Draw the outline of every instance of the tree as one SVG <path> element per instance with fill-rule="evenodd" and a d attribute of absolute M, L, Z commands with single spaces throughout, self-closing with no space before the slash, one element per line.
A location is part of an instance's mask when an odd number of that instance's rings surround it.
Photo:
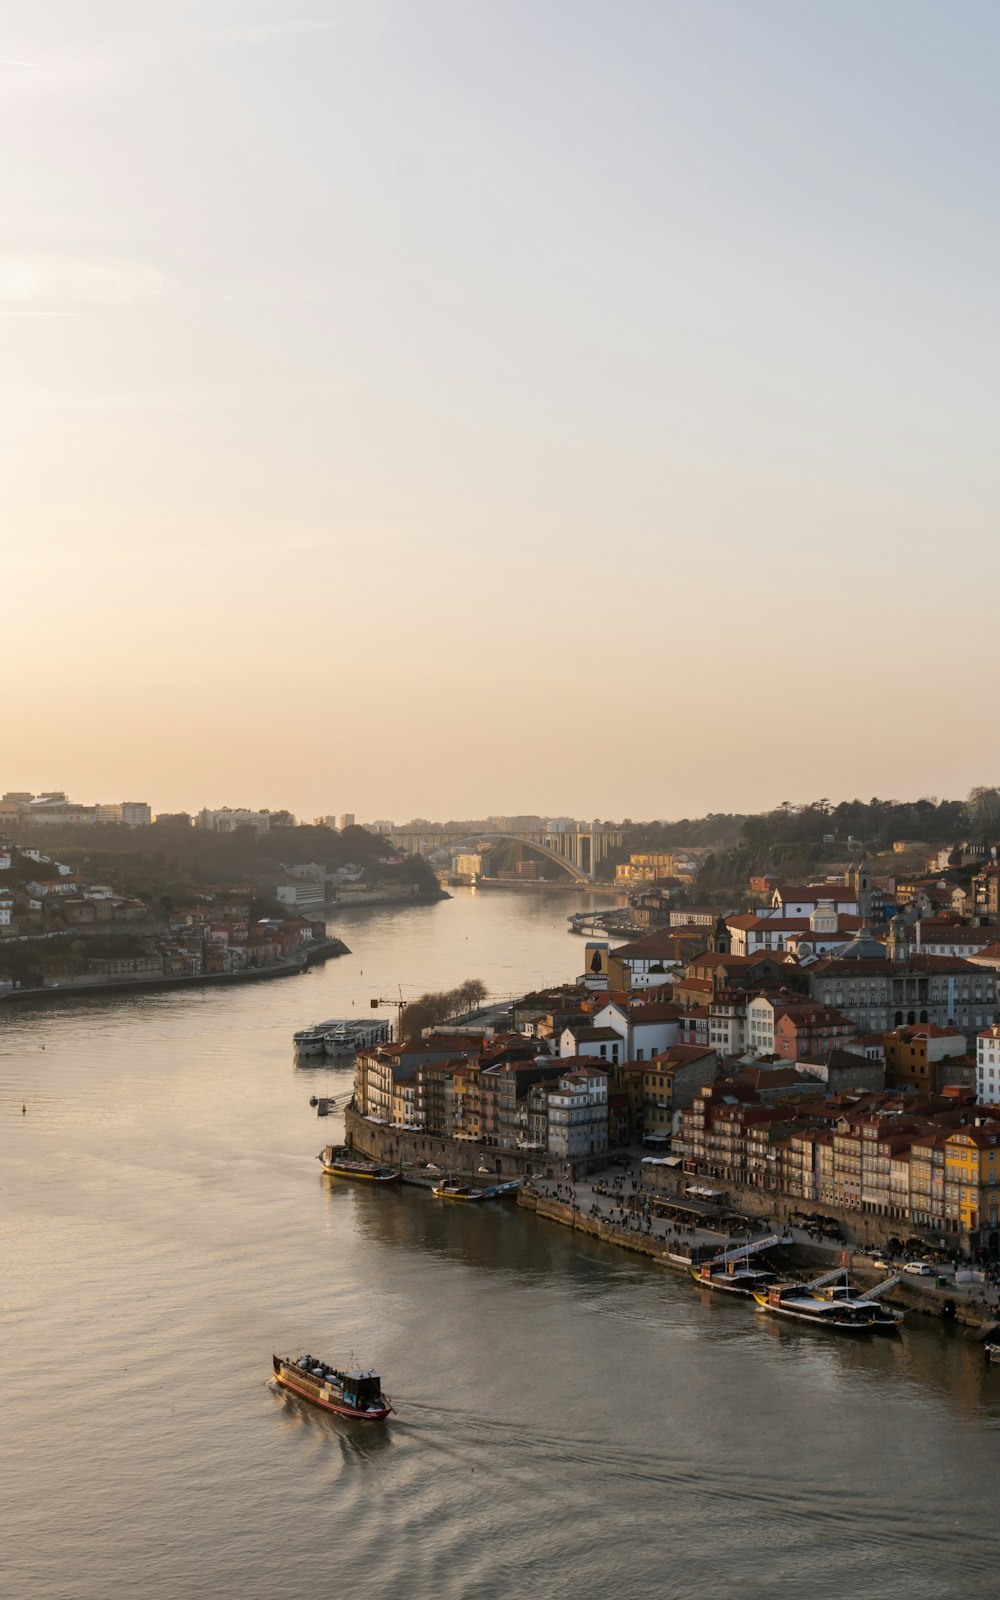
<path fill-rule="evenodd" d="M 1000 829 L 1000 789 L 994 786 L 976 786 L 969 793 L 966 804 L 968 819 L 970 828 L 977 837 L 984 839 Z"/>

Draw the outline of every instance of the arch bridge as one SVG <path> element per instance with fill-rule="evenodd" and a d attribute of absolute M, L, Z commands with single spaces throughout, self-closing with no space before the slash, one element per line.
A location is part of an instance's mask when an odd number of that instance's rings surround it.
<path fill-rule="evenodd" d="M 600 864 L 615 846 L 621 844 L 621 829 L 598 825 L 574 830 L 548 830 L 532 833 L 521 833 L 504 830 L 487 830 L 462 833 L 435 829 L 421 833 L 393 832 L 393 844 L 411 854 L 431 855 L 440 850 L 460 846 L 472 847 L 490 842 L 512 842 L 528 848 L 543 859 L 555 862 L 574 880 L 583 883 L 593 882 Z"/>

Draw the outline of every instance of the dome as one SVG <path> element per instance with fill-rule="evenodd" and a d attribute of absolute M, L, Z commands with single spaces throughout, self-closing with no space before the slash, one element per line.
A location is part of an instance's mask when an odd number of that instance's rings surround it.
<path fill-rule="evenodd" d="M 839 959 L 886 959 L 886 944 L 875 938 L 868 926 L 862 926 L 853 940 L 843 947 L 832 953 Z"/>

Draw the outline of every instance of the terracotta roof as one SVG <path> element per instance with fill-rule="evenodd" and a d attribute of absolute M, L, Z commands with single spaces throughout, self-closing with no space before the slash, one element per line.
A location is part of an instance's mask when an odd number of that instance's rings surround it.
<path fill-rule="evenodd" d="M 905 973 L 908 969 L 937 973 L 975 973 L 979 970 L 968 959 L 949 956 L 923 956 L 915 952 L 905 962 L 894 962 L 890 959 L 869 958 L 847 959 L 836 957 L 823 957 L 809 970 L 812 975 L 828 973 L 832 975 Z"/>

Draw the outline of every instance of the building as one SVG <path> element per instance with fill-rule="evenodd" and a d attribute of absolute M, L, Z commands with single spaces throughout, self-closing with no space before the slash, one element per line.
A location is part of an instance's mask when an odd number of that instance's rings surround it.
<path fill-rule="evenodd" d="M 942 1063 L 957 1058 L 964 1058 L 967 1050 L 966 1036 L 957 1029 L 925 1024 L 899 1027 L 885 1034 L 883 1043 L 887 1086 L 891 1088 L 910 1089 L 924 1095 L 938 1093 L 946 1083 L 953 1081 L 952 1076 L 939 1070 Z"/>
<path fill-rule="evenodd" d="M 820 1006 L 786 1009 L 778 1018 L 774 1026 L 775 1055 L 787 1061 L 823 1059 L 836 1049 L 844 1049 L 855 1036 L 855 1026 L 837 1011 Z"/>
<path fill-rule="evenodd" d="M 811 998 L 824 1006 L 842 1011 L 860 1033 L 884 1031 L 903 1025 L 931 1023 L 941 1027 L 957 1027 L 968 1036 L 993 1021 L 997 1003 L 997 972 L 958 957 L 915 954 L 905 924 L 899 916 L 892 920 L 885 956 L 870 957 L 864 933 L 836 957 L 825 957 L 804 970 Z"/>
<path fill-rule="evenodd" d="M 355 826 L 355 814 L 346 813 L 340 815 L 338 821 L 338 827 L 341 832 L 348 828 Z"/>
<path fill-rule="evenodd" d="M 643 1067 L 644 1137 L 648 1139 L 652 1135 L 668 1136 L 673 1132 L 676 1114 L 691 1106 L 699 1092 L 712 1084 L 718 1070 L 718 1058 L 715 1050 L 701 1046 L 677 1045 Z"/>
<path fill-rule="evenodd" d="M 586 1057 L 617 1064 L 626 1058 L 627 1053 L 625 1040 L 620 1032 L 612 1027 L 596 1027 L 589 1020 L 585 1025 L 573 1024 L 563 1029 L 559 1038 L 559 1052 L 561 1057 Z"/>
<path fill-rule="evenodd" d="M 324 882 L 299 881 L 295 883 L 279 885 L 276 889 L 276 897 L 279 903 L 298 908 L 313 907 L 320 907 L 327 901 L 327 891 Z"/>
<path fill-rule="evenodd" d="M 776 885 L 771 894 L 771 907 L 785 917 L 796 918 L 809 917 L 822 906 L 827 907 L 838 916 L 860 916 L 864 914 L 859 907 L 858 895 L 865 892 L 854 887 L 835 883 L 825 883 L 816 885 Z"/>
<path fill-rule="evenodd" d="M 196 821 L 197 827 L 218 833 L 227 834 L 233 833 L 242 827 L 249 827 L 259 834 L 269 833 L 271 824 L 271 814 L 268 810 L 256 811 L 240 808 L 223 807 L 215 810 L 204 808 L 199 812 Z"/>
<path fill-rule="evenodd" d="M 977 1038 L 976 1071 L 976 1097 L 978 1104 L 1000 1106 L 1000 1024 L 994 1024 L 980 1032 Z"/>
<path fill-rule="evenodd" d="M 132 801 L 109 804 L 99 804 L 94 808 L 96 823 L 123 825 L 131 828 L 152 825 L 152 815 L 150 806 L 144 802 L 136 802 Z"/>
<path fill-rule="evenodd" d="M 760 951 L 782 951 L 800 944 L 808 944 L 811 952 L 820 954 L 840 949 L 856 935 L 862 926 L 860 918 L 853 914 L 838 914 L 832 901 L 822 902 L 808 915 L 787 915 L 781 910 L 772 909 L 729 916 L 724 921 L 730 934 L 732 954 L 752 955 Z"/>
<path fill-rule="evenodd" d="M 959 1234 L 966 1249 L 985 1248 L 994 1254 L 1000 1244 L 998 1229 L 998 1207 L 1000 1203 L 1000 1181 L 997 1156 L 1000 1123 L 988 1118 L 977 1118 L 974 1125 L 955 1129 L 944 1139 L 944 1223 L 946 1231 Z"/>
<path fill-rule="evenodd" d="M 983 868 L 973 876 L 971 881 L 972 903 L 972 914 L 981 919 L 986 919 L 996 923 L 1000 918 L 1000 865 L 992 864 Z"/>
<path fill-rule="evenodd" d="M 605 1072 L 593 1066 L 580 1065 L 562 1075 L 547 1093 L 547 1149 L 552 1156 L 568 1161 L 579 1160 L 606 1152 L 608 1145 L 608 1078 Z"/>

